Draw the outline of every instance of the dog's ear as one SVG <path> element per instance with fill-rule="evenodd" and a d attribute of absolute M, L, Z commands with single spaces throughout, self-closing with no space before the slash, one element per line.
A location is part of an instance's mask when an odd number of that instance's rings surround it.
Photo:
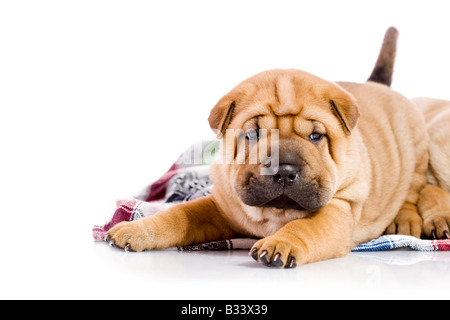
<path fill-rule="evenodd" d="M 329 101 L 332 110 L 341 123 L 343 127 L 344 131 L 347 135 L 351 135 L 351 131 L 356 127 L 360 114 L 358 106 L 355 98 L 350 94 L 342 90 L 338 95 L 330 96 Z"/>
<path fill-rule="evenodd" d="M 236 101 L 232 97 L 230 93 L 221 99 L 211 111 L 210 115 L 208 119 L 211 129 L 217 134 L 217 138 L 221 138 L 225 133 L 227 128 L 231 121 L 233 117 L 236 105 Z"/>

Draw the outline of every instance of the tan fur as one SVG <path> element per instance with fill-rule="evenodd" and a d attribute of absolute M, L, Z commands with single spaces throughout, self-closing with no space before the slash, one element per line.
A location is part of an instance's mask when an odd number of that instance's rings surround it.
<path fill-rule="evenodd" d="M 417 98 L 412 100 L 417 105 L 424 115 L 427 130 L 430 137 L 430 160 L 427 174 L 428 182 L 436 187 L 429 187 L 424 189 L 421 195 L 419 203 L 419 210 L 424 220 L 423 229 L 423 234 L 428 237 L 433 238 L 450 238 L 450 144 L 450 101 L 427 98 Z"/>
<path fill-rule="evenodd" d="M 236 192 L 245 174 L 254 169 L 250 164 L 214 164 L 211 169 L 211 178 L 215 184 L 211 196 L 174 207 L 153 217 L 134 222 L 120 224 L 110 230 L 109 237 L 120 247 L 130 246 L 134 250 L 139 251 L 238 236 L 249 236 L 261 238 L 251 252 L 256 259 L 266 265 L 291 267 L 296 264 L 308 263 L 346 255 L 353 246 L 380 236 L 401 211 L 417 212 L 416 203 L 425 184 L 428 159 L 428 138 L 422 117 L 410 101 L 387 87 L 376 83 L 355 84 L 351 83 L 333 83 L 299 70 L 272 70 L 257 75 L 243 82 L 221 99 L 212 112 L 209 120 L 212 127 L 224 133 L 226 129 L 250 129 L 256 125 L 264 129 L 279 129 L 280 144 L 292 144 L 292 148 L 301 149 L 308 164 L 306 175 L 315 178 L 319 177 L 330 192 L 328 202 L 316 211 L 254 207 L 244 204 Z M 307 138 L 316 129 L 325 130 L 326 140 L 314 146 Z M 236 150 L 236 154 L 251 155 L 252 150 Z"/>
<path fill-rule="evenodd" d="M 387 234 L 405 234 L 419 237 L 424 236 L 430 238 L 450 238 L 450 170 L 449 166 L 450 160 L 450 144 L 449 140 L 450 132 L 448 128 L 450 121 L 450 102 L 446 101 L 427 98 L 417 98 L 412 101 L 423 111 L 427 125 L 427 130 L 430 137 L 430 145 L 429 149 L 430 159 L 427 176 L 429 185 L 421 192 L 418 205 L 419 212 L 411 205 L 403 208 L 386 231 Z M 374 81 L 388 85 L 391 84 L 397 44 L 398 31 L 392 27 L 387 30 L 378 59 L 369 81 Z"/>
<path fill-rule="evenodd" d="M 428 172 L 428 179 L 431 183 L 444 189 L 445 190 L 450 192 L 450 115 L 450 101 L 441 100 L 426 98 L 417 98 L 412 100 L 420 109 L 422 111 L 425 118 L 427 130 L 430 137 L 430 166 Z"/>
<path fill-rule="evenodd" d="M 108 236 L 116 245 L 123 248 L 130 244 L 130 250 L 141 251 L 149 249 L 161 249 L 173 246 L 182 246 L 195 243 L 200 243 L 215 240 L 223 240 L 232 238 L 235 234 L 229 226 L 227 221 L 218 210 L 211 196 L 199 199 L 183 204 L 174 206 L 151 217 L 141 219 L 131 223 L 125 222 L 120 223 L 110 230 Z"/>
<path fill-rule="evenodd" d="M 450 193 L 433 185 L 428 184 L 421 192 L 417 206 L 423 218 L 423 233 L 428 237 L 436 239 L 450 238 L 449 225 L 450 227 Z"/>

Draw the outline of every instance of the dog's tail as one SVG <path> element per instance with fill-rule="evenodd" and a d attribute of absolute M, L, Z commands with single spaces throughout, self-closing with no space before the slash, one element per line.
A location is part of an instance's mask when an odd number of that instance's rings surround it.
<path fill-rule="evenodd" d="M 386 32 L 382 46 L 376 63 L 371 75 L 368 80 L 369 81 L 377 82 L 385 85 L 390 86 L 392 82 L 392 77 L 393 73 L 396 54 L 397 41 L 399 33 L 397 29 L 391 26 Z"/>

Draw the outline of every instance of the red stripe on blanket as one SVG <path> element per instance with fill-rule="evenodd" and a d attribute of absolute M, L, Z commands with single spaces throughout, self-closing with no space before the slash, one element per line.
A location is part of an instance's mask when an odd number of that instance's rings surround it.
<path fill-rule="evenodd" d="M 134 199 L 130 200 L 121 200 L 117 201 L 117 209 L 115 212 L 111 221 L 103 226 L 104 230 L 107 231 L 113 227 L 115 225 L 120 222 L 125 221 L 130 221 L 135 208 L 136 204 L 138 201 Z"/>
<path fill-rule="evenodd" d="M 119 223 L 124 221 L 128 221 L 132 220 L 132 215 L 134 214 L 136 206 L 140 201 L 133 199 L 129 200 L 120 200 L 116 202 L 117 208 L 112 218 L 109 222 L 102 226 L 94 226 L 93 232 L 93 236 L 95 240 L 104 240 L 107 233 L 112 227 Z"/>
<path fill-rule="evenodd" d="M 178 167 L 176 163 L 171 166 L 171 167 L 162 177 L 151 185 L 150 193 L 149 194 L 145 200 L 146 201 L 148 202 L 162 200 L 165 198 L 169 181 L 177 174 L 177 171 Z"/>
<path fill-rule="evenodd" d="M 433 246 L 434 244 L 435 248 L 436 246 L 438 251 L 450 251 L 450 239 L 447 239 L 443 240 L 437 240 L 433 241 Z"/>

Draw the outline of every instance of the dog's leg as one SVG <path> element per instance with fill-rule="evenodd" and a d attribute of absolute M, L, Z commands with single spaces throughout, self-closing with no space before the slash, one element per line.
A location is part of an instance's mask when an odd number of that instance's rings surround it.
<path fill-rule="evenodd" d="M 419 211 L 424 221 L 423 228 L 423 232 L 426 237 L 436 239 L 446 239 L 450 238 L 450 193 L 438 187 L 431 185 L 427 185 L 421 192 L 419 197 L 418 206 Z"/>
<path fill-rule="evenodd" d="M 422 231 L 423 221 L 417 207 L 420 193 L 426 185 L 426 177 L 425 173 L 428 162 L 424 162 L 428 157 L 417 158 L 423 160 L 418 162 L 416 166 L 416 171 L 413 176 L 408 195 L 403 205 L 399 211 L 396 217 L 389 227 L 386 229 L 385 234 L 397 234 L 410 235 L 419 238 L 421 237 Z"/>
<path fill-rule="evenodd" d="M 418 211 L 417 204 L 419 198 L 419 194 L 426 184 L 426 177 L 425 173 L 428 165 L 428 158 L 426 150 L 421 152 L 425 155 L 421 157 L 416 157 L 417 160 L 415 173 L 413 175 L 409 191 L 404 203 L 391 225 L 386 229 L 385 234 L 396 234 L 411 235 L 419 238 L 421 237 L 423 221 Z M 426 143 L 424 141 L 416 144 L 418 151 L 422 150 L 426 147 Z"/>
<path fill-rule="evenodd" d="M 250 252 L 253 258 L 266 266 L 291 268 L 301 264 L 309 263 L 343 256 L 349 253 L 351 245 L 352 225 L 353 223 L 350 204 L 342 200 L 333 199 L 331 203 L 308 218 L 300 219 L 292 221 L 284 226 L 274 234 L 258 241 L 253 247 Z"/>
<path fill-rule="evenodd" d="M 418 212 L 416 205 L 411 203 L 405 202 L 395 219 L 390 226 L 386 229 L 385 234 L 396 234 L 411 235 L 420 238 L 422 231 L 422 226 L 423 222 L 421 217 Z"/>
<path fill-rule="evenodd" d="M 222 240 L 232 238 L 234 233 L 220 213 L 215 204 L 212 195 L 192 201 L 174 206 L 153 216 L 144 218 L 131 222 L 123 222 L 116 225 L 108 232 L 108 236 L 110 243 L 127 250 L 140 251 L 152 249 L 162 249 L 174 246 L 181 246 L 215 240 Z"/>
<path fill-rule="evenodd" d="M 415 147 L 415 169 L 410 182 L 409 191 L 402 207 L 393 222 L 387 229 L 385 233 L 388 234 L 398 234 L 411 235 L 419 238 L 421 237 L 423 221 L 419 214 L 417 206 L 420 194 L 427 184 L 426 172 L 427 172 L 429 160 L 429 138 L 422 126 L 418 126 L 412 131 L 414 136 L 410 137 L 413 139 Z"/>

